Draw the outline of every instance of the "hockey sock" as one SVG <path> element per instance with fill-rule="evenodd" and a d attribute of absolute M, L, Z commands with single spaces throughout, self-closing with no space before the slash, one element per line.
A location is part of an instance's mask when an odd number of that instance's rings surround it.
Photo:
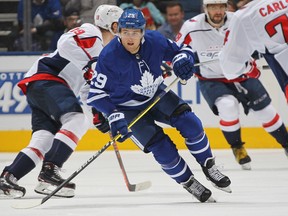
<path fill-rule="evenodd" d="M 204 131 L 200 134 L 200 135 L 192 139 L 186 139 L 186 145 L 188 148 L 191 154 L 194 156 L 198 163 L 204 166 L 205 162 L 208 159 L 206 158 L 211 158 L 213 157 L 208 139 Z"/>
<path fill-rule="evenodd" d="M 241 139 L 241 129 L 239 129 L 235 131 L 229 131 L 231 132 L 223 131 L 222 129 L 222 132 L 224 136 L 227 141 L 231 146 L 233 148 L 238 148 L 242 146 L 243 144 L 243 143 Z"/>
<path fill-rule="evenodd" d="M 192 173 L 185 161 L 181 158 L 175 145 L 169 137 L 161 131 L 160 132 L 156 134 L 150 142 L 149 147 L 148 145 L 147 150 L 152 152 L 155 159 L 161 166 L 161 167 L 165 173 L 166 173 L 178 183 L 185 182 L 189 179 L 192 174 Z"/>
<path fill-rule="evenodd" d="M 203 129 L 203 128 L 202 124 L 200 120 L 195 114 L 195 113 L 188 111 L 186 111 L 177 116 L 171 117 L 171 125 L 177 129 L 185 139 L 186 141 L 186 145 L 192 155 L 196 158 L 197 162 L 201 164 L 203 166 L 206 160 L 206 159 L 212 157 L 212 154 L 209 142 L 207 137 Z"/>
<path fill-rule="evenodd" d="M 20 179 L 28 173 L 33 169 L 34 169 L 36 165 L 35 164 L 32 159 L 25 154 L 21 152 L 18 153 L 18 154 L 11 165 L 5 167 L 4 171 L 8 171 L 8 172 L 13 174 L 17 179 L 18 180 Z"/>
<path fill-rule="evenodd" d="M 65 162 L 70 156 L 73 152 L 73 150 L 63 142 L 57 139 L 55 139 L 50 150 L 46 153 L 44 160 L 44 162 L 51 162 L 59 167 L 62 167 Z"/>
<path fill-rule="evenodd" d="M 162 164 L 161 166 L 164 172 L 166 173 L 173 179 L 178 183 L 185 182 L 191 177 L 192 173 L 190 169 L 184 160 L 180 155 L 179 157 L 175 158 L 176 159 L 169 164 Z"/>
<path fill-rule="evenodd" d="M 270 132 L 269 132 L 277 141 L 279 143 L 284 147 L 288 147 L 288 134 L 286 129 L 283 123 L 277 130 Z"/>

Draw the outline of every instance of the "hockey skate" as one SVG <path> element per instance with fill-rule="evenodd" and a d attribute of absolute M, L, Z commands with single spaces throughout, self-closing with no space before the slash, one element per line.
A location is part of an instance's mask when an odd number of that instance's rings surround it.
<path fill-rule="evenodd" d="M 226 192 L 231 193 L 232 191 L 230 187 L 231 182 L 229 178 L 221 173 L 216 166 L 214 158 L 208 158 L 205 162 L 204 166 L 202 166 L 202 169 L 207 179 L 207 180 L 211 181 L 212 185 L 216 188 L 222 190 Z"/>
<path fill-rule="evenodd" d="M 212 194 L 212 192 L 195 179 L 194 176 L 191 176 L 187 182 L 181 183 L 182 186 L 198 200 L 201 202 L 216 202 L 216 200 L 211 196 Z"/>
<path fill-rule="evenodd" d="M 251 163 L 250 165 L 251 160 L 250 156 L 247 153 L 246 149 L 242 146 L 239 148 L 240 147 L 236 148 L 232 148 L 232 150 L 236 160 L 241 166 L 243 170 L 251 170 Z"/>
<path fill-rule="evenodd" d="M 17 184 L 17 180 L 14 176 L 14 175 L 6 171 L 2 173 L 0 177 L 0 195 L 4 195 L 8 197 L 15 198 L 20 198 L 24 196 L 26 192 L 26 190 L 25 188 L 20 186 Z"/>
<path fill-rule="evenodd" d="M 41 194 L 48 195 L 54 190 L 61 184 L 66 180 L 59 175 L 60 168 L 54 164 L 50 162 L 45 162 L 42 167 L 40 174 L 39 173 L 38 179 L 39 183 L 38 184 L 34 190 L 37 193 Z M 69 198 L 74 197 L 75 193 L 75 187 L 76 187 L 74 183 L 68 182 L 62 189 L 55 194 L 55 196 Z"/>

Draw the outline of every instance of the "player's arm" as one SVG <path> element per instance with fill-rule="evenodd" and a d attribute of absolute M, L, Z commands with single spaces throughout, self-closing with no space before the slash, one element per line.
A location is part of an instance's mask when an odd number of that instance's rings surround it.
<path fill-rule="evenodd" d="M 83 69 L 88 63 L 92 59 L 98 56 L 103 48 L 102 43 L 102 38 L 101 33 L 94 25 L 86 23 L 78 27 L 73 29 L 66 33 L 62 35 L 58 41 L 57 48 L 59 52 L 60 56 L 68 60 L 74 64 L 79 70 L 83 70 Z"/>
<path fill-rule="evenodd" d="M 231 21 L 229 29 L 226 34 L 225 41 L 224 39 L 225 44 L 220 53 L 219 58 L 220 64 L 223 70 L 224 75 L 228 79 L 233 79 L 238 77 L 250 70 L 254 66 L 250 62 L 251 56 L 254 51 L 250 43 L 250 40 L 243 26 L 243 22 L 239 21 L 238 17 L 234 16 Z"/>
<path fill-rule="evenodd" d="M 122 136 L 117 141 L 122 142 L 132 135 L 132 132 L 128 128 L 128 124 L 125 118 L 124 113 L 117 109 L 116 105 L 112 101 L 109 95 L 118 90 L 114 80 L 117 80 L 117 73 L 110 72 L 111 68 L 111 60 L 110 56 L 107 58 L 103 57 L 106 55 L 100 55 L 96 67 L 96 72 L 91 82 L 90 88 L 87 101 L 87 104 L 95 108 L 99 112 L 104 113 L 108 120 L 111 131 L 113 138 L 119 134 Z"/>

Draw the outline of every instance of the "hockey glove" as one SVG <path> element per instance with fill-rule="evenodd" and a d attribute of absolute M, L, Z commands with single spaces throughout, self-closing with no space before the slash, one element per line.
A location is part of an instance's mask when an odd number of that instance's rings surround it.
<path fill-rule="evenodd" d="M 121 136 L 117 141 L 122 142 L 124 141 L 132 135 L 132 133 L 129 129 L 128 131 L 128 126 L 127 122 L 123 113 L 121 112 L 116 111 L 109 115 L 108 119 L 111 130 L 111 133 L 113 137 L 117 136 L 118 135 L 118 131 Z"/>
<path fill-rule="evenodd" d="M 162 71 L 162 75 L 164 79 L 168 77 L 172 76 L 172 69 L 170 65 L 166 62 L 162 62 L 161 66 L 160 67 Z"/>
<path fill-rule="evenodd" d="M 191 78 L 195 72 L 194 62 L 194 58 L 190 54 L 183 52 L 181 52 L 174 57 L 172 61 L 173 67 L 174 72 L 176 76 L 183 80 L 187 80 Z"/>
<path fill-rule="evenodd" d="M 92 109 L 93 119 L 93 123 L 96 128 L 103 133 L 107 133 L 110 129 L 109 123 L 107 119 L 104 117 L 102 113 L 97 110 L 93 107 Z"/>
<path fill-rule="evenodd" d="M 93 77 L 96 64 L 96 63 L 98 59 L 96 56 L 95 58 L 93 58 L 88 62 L 86 66 L 84 66 L 82 70 L 84 71 L 83 77 L 89 85 Z"/>
<path fill-rule="evenodd" d="M 255 60 L 251 62 L 250 63 L 251 67 L 249 71 L 250 72 L 248 72 L 245 74 L 243 75 L 248 78 L 253 78 L 258 79 L 260 77 L 261 73 L 261 72 L 257 67 Z"/>

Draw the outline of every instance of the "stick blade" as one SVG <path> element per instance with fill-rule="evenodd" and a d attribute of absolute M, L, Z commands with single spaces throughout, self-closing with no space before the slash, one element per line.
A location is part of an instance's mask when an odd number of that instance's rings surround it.
<path fill-rule="evenodd" d="M 38 200 L 39 199 L 35 200 L 21 200 L 21 202 L 18 202 L 12 205 L 11 207 L 15 209 L 30 209 L 41 205 L 42 204 L 42 200 Z"/>
<path fill-rule="evenodd" d="M 130 184 L 128 188 L 130 190 L 128 191 L 135 192 L 145 190 L 151 187 L 152 183 L 150 181 L 147 181 L 143 182 L 135 184 Z"/>

